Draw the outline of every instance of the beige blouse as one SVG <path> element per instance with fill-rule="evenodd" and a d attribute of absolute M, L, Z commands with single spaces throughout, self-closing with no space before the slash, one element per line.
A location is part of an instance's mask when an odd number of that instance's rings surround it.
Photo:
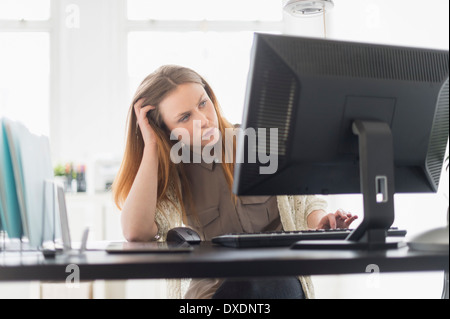
<path fill-rule="evenodd" d="M 222 165 L 214 163 L 209 164 L 203 162 L 199 163 L 184 164 L 188 179 L 196 212 L 190 211 L 187 204 L 186 197 L 183 193 L 188 220 L 188 225 L 199 233 L 203 240 L 209 241 L 215 236 L 231 233 L 245 233 L 283 230 L 275 196 L 244 196 L 238 197 L 236 205 L 232 200 L 230 191 L 224 175 Z M 222 283 L 224 279 L 197 279 L 191 281 L 190 287 L 185 296 L 188 299 L 210 299 Z"/>
<path fill-rule="evenodd" d="M 187 215 L 187 225 L 197 231 L 203 240 L 210 241 L 213 237 L 229 233 L 245 233 L 267 231 L 277 231 L 281 230 L 290 231 L 307 229 L 307 216 L 315 210 L 326 209 L 327 202 L 314 196 L 239 196 L 236 205 L 231 198 L 231 193 L 225 178 L 221 163 L 209 163 L 202 162 L 198 163 L 183 164 L 190 184 L 190 190 L 196 212 L 190 210 L 184 190 L 182 190 L 184 203 Z M 190 281 L 187 291 L 182 291 L 179 280 L 169 280 L 169 298 L 205 299 L 211 298 L 224 279 L 196 279 Z M 169 197 L 177 203 L 177 207 L 164 202 L 157 210 L 155 220 L 157 224 L 161 240 L 165 240 L 168 230 L 182 225 L 182 219 L 180 215 L 180 204 L 174 195 L 172 184 L 172 192 L 168 192 Z M 299 277 L 307 298 L 314 298 L 314 293 L 312 283 L 309 277 Z"/>
<path fill-rule="evenodd" d="M 307 216 L 315 210 L 326 209 L 327 205 L 325 201 L 314 196 L 244 196 L 238 197 L 237 206 L 231 199 L 231 195 L 220 164 L 207 164 L 203 162 L 198 164 L 185 164 L 189 180 L 195 182 L 191 183 L 191 190 L 194 204 L 197 209 L 197 217 L 186 207 L 188 218 L 188 226 L 196 230 L 204 240 L 210 240 L 215 236 L 228 233 L 245 232 L 274 231 L 283 230 L 287 231 L 307 229 Z M 210 299 L 222 283 L 224 279 L 195 279 L 190 281 L 188 288 L 182 289 L 180 280 L 170 280 L 168 290 L 170 298 L 205 299 Z M 156 220 L 161 238 L 165 240 L 168 229 L 182 225 L 180 213 L 170 205 L 166 205 L 164 209 L 157 209 Z M 307 299 L 314 298 L 314 290 L 310 278 L 303 276 L 299 278 Z M 171 192 L 171 198 L 175 200 Z"/>
<path fill-rule="evenodd" d="M 275 196 L 238 196 L 236 205 L 232 200 L 230 191 L 224 175 L 222 165 L 214 163 L 208 164 L 202 161 L 202 163 L 197 163 L 185 164 L 185 169 L 190 185 L 190 189 L 196 211 L 191 211 L 187 203 L 187 196 L 183 193 L 184 202 L 188 219 L 188 225 L 194 229 L 199 233 L 203 240 L 209 241 L 215 236 L 231 233 L 247 233 L 267 231 L 277 231 L 282 230 L 281 220 L 277 205 L 277 201 Z"/>

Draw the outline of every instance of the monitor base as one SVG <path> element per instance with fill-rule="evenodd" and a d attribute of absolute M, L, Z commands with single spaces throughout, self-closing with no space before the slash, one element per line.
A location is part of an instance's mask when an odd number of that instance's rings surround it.
<path fill-rule="evenodd" d="M 299 241 L 295 243 L 291 246 L 291 249 L 296 250 L 384 250 L 397 249 L 402 248 L 407 246 L 406 242 L 395 242 L 377 243 L 357 242 L 346 240 L 335 240 L 325 241 L 323 240 L 311 241 Z"/>

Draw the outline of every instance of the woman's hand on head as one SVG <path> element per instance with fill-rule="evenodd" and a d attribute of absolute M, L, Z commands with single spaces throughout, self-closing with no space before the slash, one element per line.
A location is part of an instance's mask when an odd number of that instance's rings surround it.
<path fill-rule="evenodd" d="M 148 112 L 154 110 L 156 107 L 149 105 L 143 106 L 145 99 L 143 98 L 139 100 L 134 104 L 134 109 L 137 119 L 137 125 L 141 131 L 145 146 L 156 146 L 156 135 L 153 129 L 149 123 L 147 116 Z"/>
<path fill-rule="evenodd" d="M 357 215 L 353 215 L 341 209 L 340 209 L 334 213 L 331 213 L 324 216 L 319 222 L 317 229 L 346 229 L 350 227 L 350 226 L 358 217 Z"/>

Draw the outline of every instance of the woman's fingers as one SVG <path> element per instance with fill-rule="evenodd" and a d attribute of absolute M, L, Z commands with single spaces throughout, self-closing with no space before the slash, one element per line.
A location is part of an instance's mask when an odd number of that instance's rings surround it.
<path fill-rule="evenodd" d="M 340 228 L 338 229 L 348 228 L 358 217 L 357 215 L 353 216 L 352 214 L 345 211 L 341 209 L 338 209 L 334 214 L 332 213 L 328 214 L 321 219 L 318 225 L 317 229 L 335 229 Z"/>
<path fill-rule="evenodd" d="M 155 108 L 154 106 L 150 105 L 143 106 L 145 100 L 146 99 L 142 98 L 135 103 L 134 107 L 137 120 L 136 126 L 139 127 L 145 127 L 149 126 L 148 120 L 147 117 L 147 113 Z"/>
<path fill-rule="evenodd" d="M 147 117 L 148 112 L 152 110 L 156 109 L 156 107 L 151 105 L 145 105 L 144 107 L 145 98 L 140 98 L 134 105 L 134 109 L 137 120 L 136 125 L 136 135 L 138 131 L 138 128 L 141 132 L 145 145 L 155 144 L 156 140 L 155 133 L 152 128 Z"/>
<path fill-rule="evenodd" d="M 338 209 L 334 215 L 336 219 L 336 228 L 349 228 L 350 226 L 358 217 L 357 215 L 354 216 L 350 213 L 342 209 Z"/>
<path fill-rule="evenodd" d="M 359 217 L 355 215 L 356 216 L 353 216 L 347 219 L 345 222 L 346 227 L 349 228 L 352 223 Z"/>
<path fill-rule="evenodd" d="M 150 105 L 149 105 L 147 106 L 146 106 L 142 108 L 141 109 L 140 114 L 141 120 L 143 120 L 147 122 L 148 122 L 147 118 L 148 112 L 154 109 L 155 109 L 155 107 Z"/>
<path fill-rule="evenodd" d="M 146 106 L 141 108 L 141 112 L 149 113 L 147 112 L 156 108 L 154 107 L 156 106 L 149 105 Z"/>
<path fill-rule="evenodd" d="M 144 100 L 145 99 L 140 99 L 134 106 L 135 111 L 137 118 L 142 118 L 146 116 L 149 111 L 155 109 L 155 106 L 149 105 L 143 106 Z"/>
<path fill-rule="evenodd" d="M 146 99 L 142 98 L 140 99 L 134 104 L 134 108 L 136 116 L 139 118 L 140 112 L 143 104 L 145 100 Z"/>
<path fill-rule="evenodd" d="M 347 216 L 348 214 L 347 212 L 341 209 L 338 209 L 336 213 L 336 216 L 341 218 L 345 220 L 346 219 L 349 217 Z"/>

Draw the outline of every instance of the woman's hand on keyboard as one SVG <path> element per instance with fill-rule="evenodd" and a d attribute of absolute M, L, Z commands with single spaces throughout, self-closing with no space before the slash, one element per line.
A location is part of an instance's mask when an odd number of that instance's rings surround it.
<path fill-rule="evenodd" d="M 341 209 L 340 209 L 334 213 L 330 213 L 321 218 L 318 224 L 317 229 L 346 229 L 350 227 L 350 225 L 359 217 L 356 215 L 352 215 L 352 214 Z"/>

